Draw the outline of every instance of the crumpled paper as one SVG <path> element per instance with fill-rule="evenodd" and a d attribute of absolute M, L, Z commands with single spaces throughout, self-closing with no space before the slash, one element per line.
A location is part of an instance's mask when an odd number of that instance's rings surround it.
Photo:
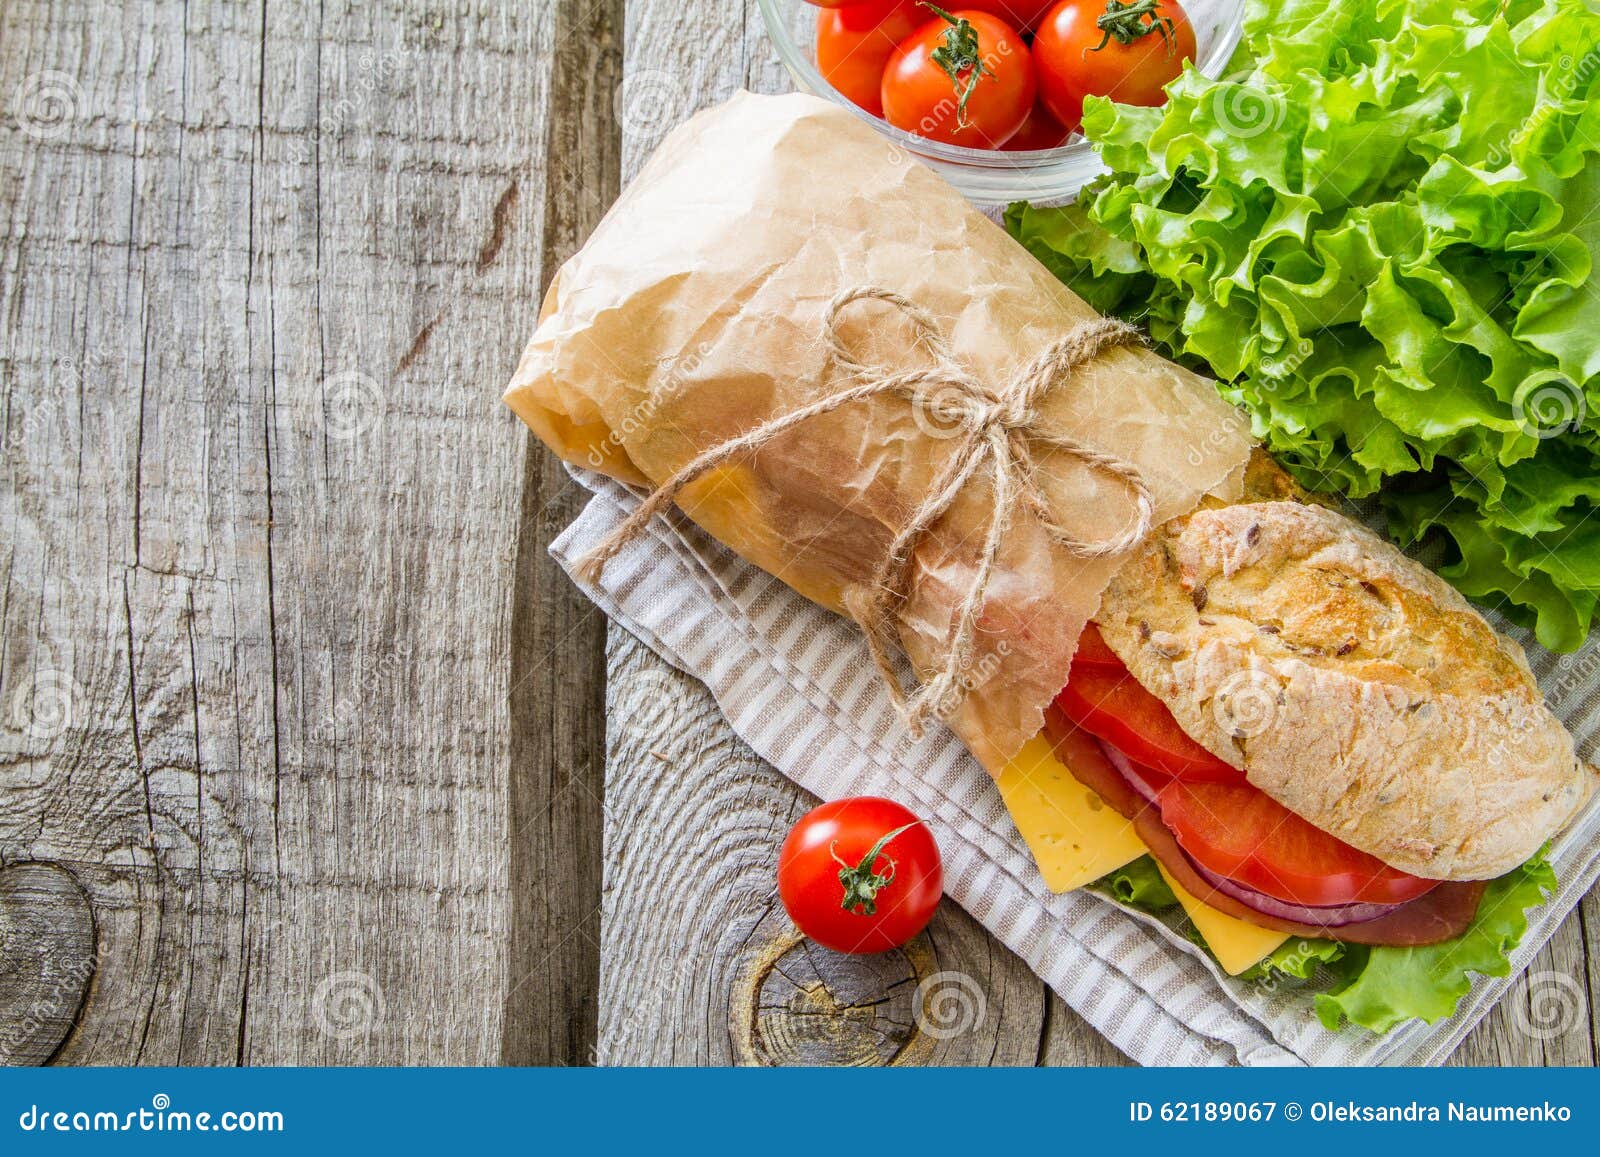
<path fill-rule="evenodd" d="M 903 295 L 935 314 L 960 361 L 998 387 L 1040 350 L 1097 314 L 945 183 L 842 110 L 807 95 L 743 95 L 696 116 L 668 137 L 580 252 L 560 269 L 504 399 L 561 458 L 633 485 L 657 486 L 706 449 L 843 386 L 829 368 L 823 318 L 841 290 L 874 285 Z M 740 460 L 711 471 L 684 490 L 678 505 L 715 538 L 811 600 L 838 612 L 863 585 L 955 446 L 955 433 L 933 408 L 877 397 L 817 418 Z M 1065 683 L 1075 642 L 1121 559 L 1085 560 L 1056 546 L 1029 515 L 1012 519 L 984 603 L 965 696 L 946 720 L 991 773 L 1040 729 L 1043 708 Z M 1136 466 L 1151 489 L 1157 521 L 1187 513 L 1207 495 L 1235 498 L 1251 444 L 1246 426 L 1207 381 L 1140 347 L 1107 351 L 1046 396 L 1038 422 Z M 987 481 L 975 479 L 913 557 L 911 590 L 898 615 L 899 639 L 919 675 L 939 668 L 948 654 L 955 610 L 971 581 L 993 499 Z M 1040 485 L 1057 520 L 1082 541 L 1108 539 L 1125 526 L 1133 505 L 1122 485 L 1063 453 L 1040 455 Z M 861 360 L 898 370 L 924 356 L 902 318 L 875 301 L 851 307 L 843 335 Z"/>

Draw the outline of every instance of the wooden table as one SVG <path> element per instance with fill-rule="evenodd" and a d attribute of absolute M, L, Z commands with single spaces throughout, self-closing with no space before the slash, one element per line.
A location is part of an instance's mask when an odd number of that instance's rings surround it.
<path fill-rule="evenodd" d="M 689 113 L 736 90 L 786 88 L 752 2 L 601 0 L 199 4 L 18 1 L 0 8 L 0 329 L 5 452 L 0 506 L 0 1061 L 162 1064 L 435 1063 L 1118 1063 L 1120 1056 L 966 915 L 948 904 L 906 952 L 860 961 L 810 951 L 794 939 L 773 891 L 773 862 L 782 832 L 811 803 L 734 738 L 705 692 L 604 622 L 549 562 L 544 548 L 582 503 L 581 494 L 496 400 L 531 328 L 541 291 L 663 133 Z M 1546 1041 L 1512 1027 L 1524 984 L 1459 1053 L 1465 1063 L 1594 1063 L 1594 1022 Z M 964 971 L 984 988 L 988 1014 L 971 1033 L 941 1041 L 919 1034 L 908 1011 L 916 979 L 938 969 Z M 1597 982 L 1587 945 L 1593 898 L 1533 965 Z"/>

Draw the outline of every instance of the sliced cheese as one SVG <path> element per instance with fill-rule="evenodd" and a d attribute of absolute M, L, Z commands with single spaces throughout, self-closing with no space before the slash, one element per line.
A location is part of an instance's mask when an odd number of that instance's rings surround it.
<path fill-rule="evenodd" d="M 1031 740 L 1001 770 L 996 779 L 1008 811 L 1029 848 L 1047 886 L 1059 894 L 1085 885 L 1149 853 L 1133 824 L 1110 807 L 1095 792 L 1074 778 L 1042 734 Z M 1210 907 L 1181 887 L 1162 866 L 1160 872 L 1223 968 L 1232 976 L 1247 970 L 1289 939 L 1289 934 L 1264 929 Z"/>
<path fill-rule="evenodd" d="M 1157 863 L 1161 874 L 1225 971 L 1232 975 L 1237 975 L 1256 964 L 1290 938 L 1289 934 L 1260 927 L 1217 910 L 1205 904 L 1182 887 L 1165 868 Z"/>
<path fill-rule="evenodd" d="M 1147 853 L 1132 824 L 1105 803 L 1095 792 L 1078 781 L 1058 758 L 1043 735 L 1031 739 L 1000 771 L 997 780 L 1004 802 L 1050 890 L 1060 893 L 1079 888 Z"/>

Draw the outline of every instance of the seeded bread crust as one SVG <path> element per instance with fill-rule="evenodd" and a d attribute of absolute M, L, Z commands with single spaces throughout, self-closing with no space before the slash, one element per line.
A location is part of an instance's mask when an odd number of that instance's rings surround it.
<path fill-rule="evenodd" d="M 1496 633 L 1452 587 L 1369 531 L 1334 511 L 1294 500 L 1291 486 L 1258 472 L 1248 493 L 1268 500 L 1204 508 L 1160 527 L 1110 584 L 1096 619 L 1104 637 L 1138 681 L 1164 701 L 1187 733 L 1216 755 L 1245 769 L 1250 782 L 1316 826 L 1398 868 L 1430 879 L 1469 880 L 1497 877 L 1526 861 L 1581 808 L 1591 791 L 1595 774 L 1577 759 L 1571 737 L 1544 704 L 1520 646 Z"/>

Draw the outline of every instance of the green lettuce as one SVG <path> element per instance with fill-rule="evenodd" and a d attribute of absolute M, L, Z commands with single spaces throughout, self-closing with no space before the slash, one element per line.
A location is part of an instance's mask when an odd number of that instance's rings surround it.
<path fill-rule="evenodd" d="M 1508 611 L 1551 649 L 1572 650 L 1588 635 L 1600 595 L 1600 499 L 1600 262 L 1600 15 L 1575 0 L 1249 0 L 1244 38 L 1222 81 L 1185 70 L 1159 110 L 1089 100 L 1083 126 L 1111 171 L 1065 210 L 1013 205 L 1006 216 L 1011 233 L 1094 306 L 1141 323 L 1165 353 L 1217 376 L 1223 395 L 1249 412 L 1255 432 L 1307 486 L 1381 500 L 1393 537 L 1408 546 L 1429 535 L 1444 547 L 1445 573 L 1467 596 Z"/>
<path fill-rule="evenodd" d="M 1441 944 L 1409 948 L 1351 946 L 1334 967 L 1345 978 L 1331 991 L 1315 997 L 1316 1014 L 1326 1027 L 1337 1030 L 1344 1020 L 1382 1034 L 1407 1019 L 1419 1018 L 1430 1023 L 1453 1014 L 1470 987 L 1472 972 L 1495 977 L 1509 974 L 1509 955 L 1527 931 L 1526 910 L 1539 905 L 1556 884 L 1554 871 L 1542 855 L 1517 870 L 1490 883 L 1472 923 L 1461 936 Z"/>
<path fill-rule="evenodd" d="M 1176 905 L 1178 900 L 1160 873 L 1152 856 L 1144 855 L 1098 880 L 1092 886 L 1109 893 L 1122 904 L 1150 911 L 1159 911 Z"/>

